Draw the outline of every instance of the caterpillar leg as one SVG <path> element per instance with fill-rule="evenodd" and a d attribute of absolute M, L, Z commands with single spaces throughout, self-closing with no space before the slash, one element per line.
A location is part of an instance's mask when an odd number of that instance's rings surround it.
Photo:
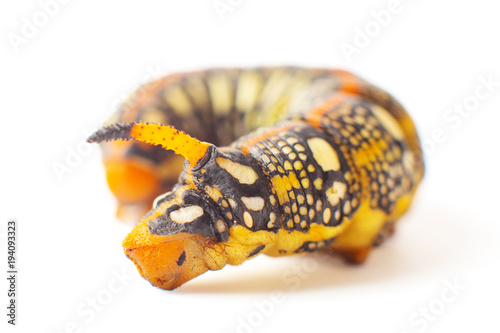
<path fill-rule="evenodd" d="M 413 194 L 411 193 L 401 198 L 397 201 L 395 210 L 390 214 L 386 214 L 383 210 L 371 208 L 368 202 L 363 203 L 360 207 L 359 212 L 353 218 L 352 222 L 344 233 L 343 233 L 333 241 L 329 248 L 334 252 L 341 255 L 348 262 L 359 264 L 365 261 L 373 248 L 380 245 L 394 233 L 395 229 L 395 225 L 400 216 L 406 212 L 410 204 Z"/>
<path fill-rule="evenodd" d="M 335 253 L 338 254 L 346 261 L 353 264 L 361 264 L 365 262 L 371 252 L 372 248 L 371 246 L 367 246 L 367 247 L 360 248 L 346 249 L 348 248 L 342 249 L 334 249 Z"/>
<path fill-rule="evenodd" d="M 371 245 L 356 247 L 341 246 L 332 244 L 329 250 L 343 257 L 343 259 L 350 263 L 356 264 L 360 264 L 366 261 L 366 260 L 374 247 L 378 247 L 390 237 L 392 236 L 395 230 L 395 221 L 391 221 L 385 223 L 381 229 L 372 241 Z"/>
<path fill-rule="evenodd" d="M 384 229 L 387 223 L 389 217 L 386 213 L 379 209 L 374 209 L 370 207 L 369 203 L 365 202 L 360 206 L 359 213 L 353 216 L 352 220 L 347 229 L 333 241 L 329 248 L 336 253 L 341 255 L 346 261 L 357 264 L 362 263 L 366 260 L 372 249 L 378 236 Z"/>
<path fill-rule="evenodd" d="M 382 228 L 379 233 L 374 240 L 373 245 L 374 247 L 378 247 L 394 234 L 395 230 L 395 225 L 397 221 L 390 221 L 385 223 L 385 224 Z"/>

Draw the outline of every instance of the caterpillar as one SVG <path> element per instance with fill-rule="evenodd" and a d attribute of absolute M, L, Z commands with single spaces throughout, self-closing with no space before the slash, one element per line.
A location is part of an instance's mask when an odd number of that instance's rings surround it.
<path fill-rule="evenodd" d="M 332 251 L 355 263 L 364 262 L 373 247 L 383 242 L 394 230 L 395 222 L 408 210 L 424 172 L 422 151 L 414 124 L 404 108 L 389 94 L 347 71 L 326 69 L 287 67 L 264 67 L 251 69 L 217 69 L 170 75 L 146 84 L 112 116 L 105 126 L 89 137 L 88 142 L 101 143 L 108 182 L 119 203 L 118 215 L 122 217 L 133 212 L 132 206 L 140 211 L 152 206 L 123 242 L 124 251 L 143 277 L 156 287 L 171 290 L 209 270 L 219 270 L 227 264 L 237 265 L 260 254 L 279 256 L 323 250 Z"/>

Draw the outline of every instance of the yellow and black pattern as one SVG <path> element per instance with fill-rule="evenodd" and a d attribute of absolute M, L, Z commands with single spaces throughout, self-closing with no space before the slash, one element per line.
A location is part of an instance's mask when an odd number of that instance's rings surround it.
<path fill-rule="evenodd" d="M 409 192 L 413 186 L 414 163 L 410 161 L 414 156 L 405 143 L 404 134 L 400 126 L 391 119 L 389 112 L 375 104 L 365 101 L 347 100 L 330 112 L 326 113 L 321 120 L 321 127 L 335 142 L 339 146 L 343 147 L 343 155 L 349 160 L 360 177 L 356 178 L 363 183 L 350 184 L 353 190 L 359 191 L 361 185 L 370 201 L 370 208 L 380 208 L 389 214 L 394 210 L 396 199 Z"/>
<path fill-rule="evenodd" d="M 134 262 L 143 276 L 156 286 L 171 290 L 205 271 L 220 269 L 226 264 L 238 264 L 261 253 L 275 256 L 329 249 L 344 255 L 349 260 L 362 262 L 374 245 L 380 244 L 409 205 L 423 174 L 422 153 L 413 122 L 398 102 L 382 90 L 345 71 L 282 67 L 249 69 L 217 69 L 169 76 L 147 85 L 147 91 L 112 117 L 108 125 L 91 136 L 90 142 L 103 142 L 108 180 L 121 205 L 151 205 L 155 197 L 152 210 L 146 214 L 124 242 L 125 252 Z"/>
<path fill-rule="evenodd" d="M 359 203 L 359 191 L 351 193 L 348 190 L 348 181 L 351 171 L 338 146 L 326 135 L 304 122 L 292 122 L 290 127 L 279 132 L 271 134 L 249 148 L 249 152 L 263 167 L 269 178 L 280 207 L 279 215 L 281 227 L 286 230 L 296 230 L 305 231 L 309 229 L 310 225 L 319 224 L 330 226 L 338 226 L 345 216 L 349 217 L 353 211 L 349 208 L 354 198 L 358 197 L 357 202 Z M 236 142 L 235 147 L 240 148 L 240 144 Z"/>

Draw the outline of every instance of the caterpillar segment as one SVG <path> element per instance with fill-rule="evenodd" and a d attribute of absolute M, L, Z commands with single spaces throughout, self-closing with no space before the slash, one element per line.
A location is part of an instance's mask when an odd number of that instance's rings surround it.
<path fill-rule="evenodd" d="M 155 286 L 171 290 L 209 270 L 219 270 L 227 264 L 237 265 L 262 253 L 272 256 L 289 255 L 321 250 L 338 253 L 351 262 L 362 263 L 373 247 L 379 245 L 394 229 L 395 223 L 408 208 L 423 174 L 422 153 L 414 125 L 405 110 L 390 95 L 347 72 L 339 70 L 284 68 L 273 68 L 214 70 L 177 75 L 168 80 L 164 79 L 147 103 L 139 103 L 136 111 L 122 117 L 121 124 L 108 125 L 90 137 L 89 141 L 102 143 L 108 149 L 110 144 L 127 145 L 129 162 L 139 156 L 149 163 L 158 157 L 148 157 L 146 144 L 163 153 L 160 162 L 169 165 L 177 155 L 186 161 L 180 174 L 172 171 L 179 180 L 155 199 L 152 208 L 140 221 L 123 242 L 126 255 L 135 263 L 141 275 Z M 152 107 L 160 112 L 170 125 L 160 124 L 159 118 L 147 117 Z M 166 91 L 177 91 L 177 98 L 165 99 Z M 187 131 L 187 123 L 199 121 Z M 134 186 L 143 186 L 139 178 Z"/>

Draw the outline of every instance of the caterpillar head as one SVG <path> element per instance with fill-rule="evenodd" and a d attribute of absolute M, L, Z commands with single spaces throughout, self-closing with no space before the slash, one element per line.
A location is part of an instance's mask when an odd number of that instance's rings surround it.
<path fill-rule="evenodd" d="M 208 254 L 215 244 L 229 239 L 229 230 L 232 225 L 239 224 L 251 230 L 258 230 L 263 227 L 273 229 L 277 227 L 269 220 L 275 221 L 276 216 L 270 209 L 276 203 L 266 204 L 270 199 L 271 191 L 262 170 L 253 158 L 233 149 L 220 149 L 208 143 L 202 142 L 169 126 L 144 123 L 129 123 L 102 128 L 88 139 L 91 143 L 112 140 L 135 140 L 162 146 L 184 156 L 187 160 L 179 182 L 172 190 L 158 197 L 153 204 L 153 208 L 139 223 L 123 242 L 126 254 L 136 265 L 141 274 L 154 285 L 166 289 L 172 289 L 210 269 L 214 270 L 222 268 L 227 263 L 227 256 L 221 255 L 213 256 Z"/>

